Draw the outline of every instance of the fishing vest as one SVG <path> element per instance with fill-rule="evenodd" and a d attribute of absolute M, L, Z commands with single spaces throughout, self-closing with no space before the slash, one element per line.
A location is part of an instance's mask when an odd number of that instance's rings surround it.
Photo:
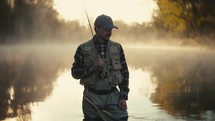
<path fill-rule="evenodd" d="M 96 71 L 88 76 L 83 78 L 80 80 L 80 84 L 92 88 L 100 88 L 98 87 L 105 89 L 111 88 L 116 86 L 122 82 L 122 75 L 120 71 L 122 69 L 121 65 L 120 56 L 120 45 L 117 43 L 110 40 L 107 45 L 106 55 L 106 59 L 103 59 L 104 63 L 105 63 L 99 71 Z M 97 51 L 94 44 L 93 39 L 90 40 L 82 44 L 81 47 L 83 51 L 83 55 L 84 63 L 87 68 L 89 68 L 93 65 L 100 55 Z M 104 86 L 106 87 L 101 87 Z"/>

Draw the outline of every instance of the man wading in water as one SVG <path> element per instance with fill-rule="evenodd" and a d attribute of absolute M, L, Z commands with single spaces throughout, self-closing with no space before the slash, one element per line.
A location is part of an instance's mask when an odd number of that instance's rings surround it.
<path fill-rule="evenodd" d="M 112 18 L 106 15 L 101 15 L 96 18 L 94 25 L 94 29 L 96 33 L 93 38 L 82 44 L 78 46 L 74 58 L 74 62 L 71 70 L 72 76 L 76 79 L 80 79 L 80 84 L 84 85 L 84 89 L 82 107 L 84 115 L 84 121 L 103 121 L 103 120 L 107 121 L 112 120 L 127 121 L 128 119 L 127 105 L 126 101 L 128 98 L 129 86 L 129 73 L 123 49 L 119 43 L 111 41 L 110 38 L 112 34 L 112 29 L 114 28 L 119 29 L 113 23 Z"/>

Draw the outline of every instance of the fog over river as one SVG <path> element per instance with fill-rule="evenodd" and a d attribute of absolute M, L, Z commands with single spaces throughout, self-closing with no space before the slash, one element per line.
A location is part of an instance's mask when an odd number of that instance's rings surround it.
<path fill-rule="evenodd" d="M 198 120 L 202 121 L 209 120 L 215 120 L 215 74 L 215 51 L 202 48 L 177 47 L 139 46 L 123 45 L 124 50 L 130 74 L 130 90 L 128 103 L 129 121 L 158 121 L 177 120 L 181 121 L 190 120 Z M 78 80 L 73 79 L 70 73 L 71 66 L 74 60 L 73 58 L 77 45 L 64 44 L 60 45 L 54 44 L 46 45 L 14 45 L 0 46 L 0 120 L 5 121 L 72 121 L 81 121 L 83 118 L 81 107 L 83 86 L 80 85 Z"/>

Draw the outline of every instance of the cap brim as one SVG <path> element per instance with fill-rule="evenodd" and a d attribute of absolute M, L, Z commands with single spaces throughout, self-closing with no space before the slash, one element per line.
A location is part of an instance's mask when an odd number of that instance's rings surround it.
<path fill-rule="evenodd" d="M 114 25 L 114 28 L 118 29 L 118 27 Z"/>
<path fill-rule="evenodd" d="M 118 27 L 114 25 L 109 25 L 111 26 L 104 26 L 103 28 L 107 30 L 112 30 L 114 28 L 118 29 Z"/>

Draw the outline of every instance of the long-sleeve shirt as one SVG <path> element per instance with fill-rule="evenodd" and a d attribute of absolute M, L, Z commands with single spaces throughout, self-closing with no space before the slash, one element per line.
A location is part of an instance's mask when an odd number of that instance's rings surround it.
<path fill-rule="evenodd" d="M 83 51 L 79 45 L 74 56 L 74 60 L 75 60 L 71 69 L 71 73 L 74 78 L 77 79 L 81 79 L 87 76 L 90 72 L 89 73 L 89 68 L 86 67 L 84 63 L 83 52 Z M 129 88 L 129 72 L 126 61 L 123 49 L 121 45 L 120 46 L 120 58 L 122 69 L 120 71 L 122 75 L 123 78 L 122 83 L 121 83 L 118 85 L 120 90 L 120 98 L 128 100 L 128 94 L 130 89 Z M 96 38 L 96 36 L 94 36 L 93 39 L 95 47 L 97 51 L 100 55 L 102 57 L 106 57 L 106 53 L 107 45 L 108 41 L 107 40 L 104 44 L 100 44 Z"/>

